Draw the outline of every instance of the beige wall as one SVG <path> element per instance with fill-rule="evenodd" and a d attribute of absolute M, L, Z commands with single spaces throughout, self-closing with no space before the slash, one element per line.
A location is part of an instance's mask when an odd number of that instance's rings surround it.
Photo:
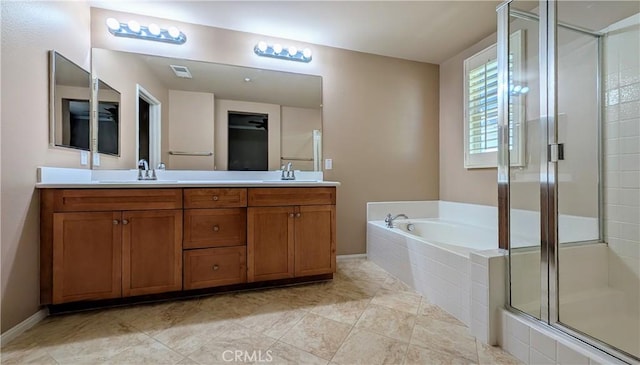
<path fill-rule="evenodd" d="M 313 141 L 313 130 L 322 130 L 322 110 L 318 109 L 289 107 L 283 106 L 281 109 L 282 120 L 281 135 L 281 156 L 285 158 L 310 159 L 314 158 Z M 307 161 L 293 160 L 292 163 L 295 169 L 304 170 L 314 170 L 314 165 L 313 161 Z M 284 160 L 283 163 L 290 161 Z"/>
<path fill-rule="evenodd" d="M 39 307 L 39 212 L 38 193 L 34 188 L 36 181 L 36 167 L 44 165 L 53 166 L 80 167 L 80 151 L 49 147 L 48 53 L 53 48 L 75 63 L 88 70 L 90 51 L 90 11 L 88 5 L 82 2 L 23 2 L 3 1 L 1 7 L 2 46 L 1 51 L 1 108 L 2 131 L 0 147 L 2 160 L 1 187 L 1 300 L 1 331 L 4 332 L 35 313 Z"/>
<path fill-rule="evenodd" d="M 163 121 L 161 129 L 161 137 L 162 151 L 166 153 L 162 155 L 162 161 L 168 161 L 168 123 L 164 122 L 168 120 L 169 114 L 168 89 L 137 57 L 124 53 L 109 52 L 99 49 L 92 49 L 93 75 L 99 78 L 121 94 L 120 107 L 120 157 L 101 154 L 101 160 L 100 169 L 126 168 L 131 169 L 136 168 L 137 144 L 137 88 L 138 84 L 161 103 L 161 120 Z"/>
<path fill-rule="evenodd" d="M 176 90 L 169 90 L 169 117 L 168 121 L 169 127 L 169 151 L 194 152 L 213 152 L 214 142 L 214 94 L 210 93 Z M 167 168 L 171 169 L 194 170 L 214 170 L 214 156 L 194 156 L 170 155 L 167 164 Z"/>
<path fill-rule="evenodd" d="M 130 15 L 98 9 L 92 9 L 92 46 L 102 48 L 175 57 L 318 75 L 323 76 L 323 142 L 324 158 L 334 159 L 333 170 L 325 172 L 325 179 L 340 181 L 337 197 L 337 254 L 365 253 L 365 205 L 370 201 L 438 199 L 438 66 L 390 58 L 333 48 L 287 41 L 251 34 L 139 16 L 134 17 L 144 24 L 154 21 L 164 28 L 175 24 L 187 35 L 188 41 L 181 46 L 113 37 L 104 26 L 107 17 L 113 16 L 122 21 L 129 21 Z M 257 57 L 251 50 L 259 40 L 296 44 L 301 47 L 309 46 L 314 51 L 313 60 L 310 64 Z"/>
<path fill-rule="evenodd" d="M 463 73 L 463 64 L 465 59 L 486 48 L 497 41 L 495 34 L 486 38 L 455 56 L 440 64 L 440 114 L 439 123 L 440 169 L 439 173 L 440 200 L 490 205 L 497 206 L 497 169 L 464 169 L 464 131 L 463 86 L 464 82 Z"/>

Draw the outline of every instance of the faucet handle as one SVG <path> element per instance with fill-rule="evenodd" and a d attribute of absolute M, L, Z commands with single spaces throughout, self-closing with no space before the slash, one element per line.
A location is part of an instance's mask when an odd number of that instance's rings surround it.
<path fill-rule="evenodd" d="M 391 213 L 388 213 L 386 216 L 384 221 L 387 223 L 392 219 L 392 217 Z"/>

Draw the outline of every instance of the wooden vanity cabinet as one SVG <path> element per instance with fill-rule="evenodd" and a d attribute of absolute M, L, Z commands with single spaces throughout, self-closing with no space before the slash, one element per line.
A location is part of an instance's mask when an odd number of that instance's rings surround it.
<path fill-rule="evenodd" d="M 185 290 L 207 288 L 225 285 L 246 283 L 247 279 L 246 260 L 247 250 L 246 246 L 247 230 L 246 224 L 247 220 L 247 188 L 185 188 L 184 193 L 184 233 L 183 250 L 184 270 L 183 285 Z"/>
<path fill-rule="evenodd" d="M 247 219 L 248 233 L 247 243 L 248 253 L 247 257 L 248 281 L 252 282 L 335 273 L 335 188 L 326 188 L 249 188 L 248 200 L 249 204 Z"/>
<path fill-rule="evenodd" d="M 41 304 L 57 304 L 85 300 L 94 300 L 182 290 L 182 189 L 42 189 L 41 195 Z"/>

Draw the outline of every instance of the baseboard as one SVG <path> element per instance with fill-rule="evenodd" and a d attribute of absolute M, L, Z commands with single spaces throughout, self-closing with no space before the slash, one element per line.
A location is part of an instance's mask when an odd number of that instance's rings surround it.
<path fill-rule="evenodd" d="M 336 258 L 338 260 L 342 260 L 361 259 L 365 259 L 367 258 L 367 254 L 351 254 L 349 255 L 337 255 Z"/>
<path fill-rule="evenodd" d="M 0 335 L 0 346 L 4 347 L 4 346 L 23 333 L 37 324 L 49 315 L 48 310 L 49 309 L 43 308 L 25 320 Z"/>

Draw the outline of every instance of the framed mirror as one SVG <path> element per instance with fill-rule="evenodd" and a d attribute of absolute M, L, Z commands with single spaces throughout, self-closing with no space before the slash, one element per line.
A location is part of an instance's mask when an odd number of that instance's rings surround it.
<path fill-rule="evenodd" d="M 120 135 L 119 131 L 120 111 L 120 93 L 101 80 L 98 80 L 97 107 L 97 149 L 98 153 L 107 154 L 116 156 L 120 156 Z"/>
<path fill-rule="evenodd" d="M 58 147 L 63 147 L 89 151 L 91 127 L 90 118 L 90 99 L 91 95 L 90 84 L 90 73 L 57 52 L 52 50 L 49 54 L 50 76 L 49 88 L 50 96 L 50 145 Z"/>
<path fill-rule="evenodd" d="M 318 76 L 290 73 L 197 61 L 154 56 L 93 48 L 92 53 L 92 72 L 103 81 L 122 92 L 120 110 L 122 157 L 127 159 L 129 165 L 136 166 L 138 161 L 146 159 L 153 168 L 163 161 L 169 169 L 228 170 L 276 170 L 290 162 L 299 170 L 320 170 L 322 136 L 322 78 Z"/>

